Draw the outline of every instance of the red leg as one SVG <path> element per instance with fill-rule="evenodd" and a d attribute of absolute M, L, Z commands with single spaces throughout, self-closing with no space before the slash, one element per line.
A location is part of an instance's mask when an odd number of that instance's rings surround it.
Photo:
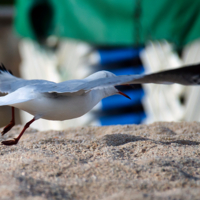
<path fill-rule="evenodd" d="M 12 118 L 9 124 L 5 127 L 1 133 L 3 135 L 9 131 L 15 124 L 15 120 L 14 107 L 12 107 Z"/>
<path fill-rule="evenodd" d="M 25 131 L 30 125 L 32 123 L 36 120 L 35 119 L 34 117 L 32 120 L 27 123 L 26 124 L 21 132 L 18 137 L 11 140 L 3 141 L 2 140 L 2 144 L 7 145 L 13 145 L 17 144 L 21 137 Z"/>

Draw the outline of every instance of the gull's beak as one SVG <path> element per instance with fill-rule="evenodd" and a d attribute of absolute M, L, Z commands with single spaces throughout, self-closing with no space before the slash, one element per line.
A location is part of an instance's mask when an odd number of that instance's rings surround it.
<path fill-rule="evenodd" d="M 118 90 L 118 92 L 121 96 L 122 95 L 127 98 L 131 100 L 131 98 L 129 96 L 122 92 Z"/>

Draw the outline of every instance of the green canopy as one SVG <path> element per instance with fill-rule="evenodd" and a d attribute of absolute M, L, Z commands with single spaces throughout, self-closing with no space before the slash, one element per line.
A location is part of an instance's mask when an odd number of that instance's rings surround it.
<path fill-rule="evenodd" d="M 146 0 L 66 0 L 16 0 L 16 13 L 14 26 L 17 33 L 23 37 L 28 37 L 34 39 L 44 38 L 50 35 L 54 35 L 61 37 L 73 38 L 86 41 L 98 45 L 132 45 L 137 42 L 144 43 L 148 40 L 155 40 L 166 39 L 174 43 L 180 47 L 193 40 L 199 38 L 200 28 L 200 11 L 199 13 L 200 4 L 200 0 L 187 1 L 189 0 L 154 0 L 152 1 Z"/>

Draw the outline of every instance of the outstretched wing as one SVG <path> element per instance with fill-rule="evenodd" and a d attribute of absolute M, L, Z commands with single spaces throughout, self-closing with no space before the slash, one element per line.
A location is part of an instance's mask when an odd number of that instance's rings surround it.
<path fill-rule="evenodd" d="M 116 76 L 109 72 L 104 71 L 96 73 L 82 80 L 73 80 L 67 81 L 60 83 L 56 83 L 48 81 L 42 80 L 26 80 L 18 78 L 14 76 L 2 65 L 0 68 L 0 92 L 12 93 L 8 95 L 0 98 L 0 105 L 9 105 L 26 101 L 36 98 L 38 94 L 44 93 L 51 95 L 51 93 L 55 93 L 68 96 L 80 95 L 89 91 L 108 87 L 113 86 L 128 84 L 143 84 L 147 83 L 166 84 L 171 84 L 176 83 L 184 85 L 200 85 L 200 64 L 179 68 L 160 72 L 147 75 L 130 75 Z"/>
<path fill-rule="evenodd" d="M 149 75 L 145 75 L 142 77 L 132 81 L 131 83 L 135 84 L 136 82 L 143 84 L 147 83 L 164 84 L 171 84 L 175 83 L 183 85 L 200 85 L 200 64 L 194 64 L 196 65 L 191 65 L 179 68 L 168 70 L 150 74 Z"/>
<path fill-rule="evenodd" d="M 180 68 L 169 70 L 164 71 L 147 75 L 128 75 L 103 77 L 97 78 L 97 76 L 96 75 L 95 79 L 91 79 L 75 80 L 71 81 L 71 83 L 69 86 L 70 81 L 63 82 L 58 84 L 53 88 L 52 87 L 49 91 L 44 88 L 39 92 L 57 93 L 61 93 L 67 95 L 73 95 L 73 92 L 75 95 L 79 95 L 83 93 L 87 92 L 91 90 L 99 89 L 111 86 L 123 85 L 128 84 L 144 84 L 148 83 L 163 84 L 171 84 L 175 83 L 185 85 L 200 85 L 200 64 L 196 64 L 198 65 L 193 65 L 187 66 Z M 109 73 L 111 72 L 106 72 Z M 73 87 L 68 87 L 71 86 Z"/>
<path fill-rule="evenodd" d="M 0 97 L 0 106 L 8 105 L 12 105 L 25 102 L 28 101 L 32 99 L 38 98 L 38 93 L 35 93 L 33 90 L 32 92 L 30 86 L 24 86 L 26 87 L 22 87 L 18 89 L 13 92 L 10 93 L 5 96 Z"/>
<path fill-rule="evenodd" d="M 16 86 L 19 83 L 23 82 L 23 79 L 18 78 L 12 75 L 12 72 L 6 69 L 2 63 L 0 66 L 0 92 L 3 93 L 9 93 L 14 91 Z"/>
<path fill-rule="evenodd" d="M 26 80 L 16 77 L 13 74 L 12 76 L 12 72 L 6 69 L 2 63 L 0 66 L 0 92 L 3 93 L 11 93 L 19 89 L 20 88 L 30 85 L 35 86 L 33 85 L 41 86 L 41 88 L 44 84 L 44 86 L 48 85 L 47 89 L 48 88 L 54 88 L 52 87 L 56 85 L 56 83 L 44 80 Z"/>

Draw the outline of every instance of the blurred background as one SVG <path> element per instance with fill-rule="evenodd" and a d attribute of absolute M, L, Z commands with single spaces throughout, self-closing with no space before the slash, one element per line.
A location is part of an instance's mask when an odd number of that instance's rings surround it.
<path fill-rule="evenodd" d="M 152 1 L 146 0 L 70 0 L 0 0 L 0 61 L 17 76 L 27 79 L 44 79 L 57 82 L 73 79 L 80 79 L 100 70 L 107 70 L 119 75 L 149 73 L 200 62 L 200 0 L 189 1 L 185 0 L 156 0 Z M 131 97 L 131 101 L 121 96 L 113 96 L 105 99 L 100 103 L 89 113 L 80 118 L 62 122 L 39 120 L 33 123 L 32 127 L 42 130 L 55 129 L 64 129 L 71 126 L 131 124 L 150 123 L 156 121 L 200 121 L 200 115 L 198 103 L 200 97 L 199 87 L 187 87 L 174 84 L 166 86 L 149 84 L 150 85 L 134 85 L 133 88 L 124 86 L 119 89 Z M 11 107 L 0 107 L 0 126 L 5 126 L 11 120 Z M 16 114 L 16 122 L 24 124 L 33 117 L 28 114 L 19 110 Z"/>

